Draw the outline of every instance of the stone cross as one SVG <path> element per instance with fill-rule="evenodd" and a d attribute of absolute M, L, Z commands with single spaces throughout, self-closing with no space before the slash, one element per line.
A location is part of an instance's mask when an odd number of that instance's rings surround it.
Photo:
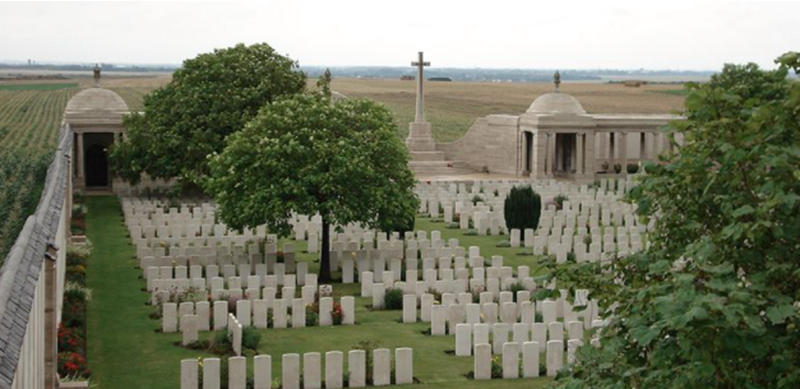
<path fill-rule="evenodd" d="M 100 85 L 101 71 L 99 64 L 96 64 L 93 70 L 93 75 L 95 86 L 99 86 Z"/>
<path fill-rule="evenodd" d="M 553 77 L 553 81 L 555 86 L 555 91 L 558 92 L 559 90 L 560 85 L 561 81 L 561 76 L 559 72 L 557 70 Z"/>
<path fill-rule="evenodd" d="M 424 107 L 423 84 L 423 70 L 425 66 L 430 66 L 430 62 L 424 62 L 423 57 L 423 52 L 418 52 L 418 62 L 412 62 L 410 66 L 416 66 L 418 70 L 417 81 L 416 111 L 415 122 L 421 123 L 425 121 L 424 116 Z"/>

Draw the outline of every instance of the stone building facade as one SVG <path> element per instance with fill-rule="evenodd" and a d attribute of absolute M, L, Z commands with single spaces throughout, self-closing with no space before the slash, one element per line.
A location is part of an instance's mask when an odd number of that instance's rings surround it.
<path fill-rule="evenodd" d="M 557 178 L 589 182 L 597 178 L 598 174 L 625 175 L 627 165 L 649 160 L 656 161 L 658 155 L 669 147 L 669 142 L 660 129 L 671 121 L 681 117 L 673 115 L 588 114 L 577 99 L 568 94 L 555 91 L 538 97 L 522 115 L 492 115 L 478 119 L 462 138 L 454 142 L 435 144 L 435 151 L 444 153 L 446 161 L 455 161 L 476 171 L 513 175 L 538 179 Z"/>

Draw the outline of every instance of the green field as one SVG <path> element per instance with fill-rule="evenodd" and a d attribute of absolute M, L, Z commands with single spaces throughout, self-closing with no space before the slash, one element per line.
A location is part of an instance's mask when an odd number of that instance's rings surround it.
<path fill-rule="evenodd" d="M 0 90 L 15 91 L 40 90 L 56 90 L 74 88 L 78 88 L 78 83 L 55 83 L 53 84 L 0 84 Z"/>
<path fill-rule="evenodd" d="M 26 217 L 33 212 L 38 202 L 46 170 L 52 158 L 58 139 L 58 132 L 67 101 L 80 90 L 75 83 L 53 84 L 18 84 L 0 84 L 0 184 L 0 254 L 0 262 L 4 259 L 23 225 Z"/>
<path fill-rule="evenodd" d="M 176 345 L 182 335 L 157 333 L 162 322 L 147 317 L 153 308 L 147 305 L 148 293 L 143 291 L 145 284 L 134 258 L 134 250 L 123 224 L 119 202 L 115 197 L 88 197 L 87 235 L 94 244 L 95 250 L 87 265 L 87 284 L 93 291 L 93 298 L 88 307 L 88 357 L 94 387 L 101 389 L 124 389 L 128 388 L 171 389 L 179 387 L 180 359 L 215 356 L 211 354 L 186 349 Z M 273 376 L 280 376 L 280 355 L 285 353 L 322 352 L 333 350 L 347 351 L 361 341 L 376 341 L 386 348 L 409 347 L 414 348 L 414 374 L 422 382 L 414 388 L 537 388 L 548 382 L 547 378 L 520 380 L 497 380 L 479 383 L 464 376 L 472 370 L 473 359 L 469 357 L 456 357 L 447 352 L 454 349 L 454 336 L 432 337 L 421 333 L 430 327 L 428 323 L 400 324 L 401 311 L 370 311 L 367 307 L 371 299 L 358 297 L 357 302 L 357 325 L 316 328 L 261 330 L 262 338 L 258 353 L 273 355 Z M 415 228 L 426 230 L 440 229 L 443 239 L 459 238 L 462 246 L 479 245 L 484 256 L 504 255 L 506 264 L 513 266 L 528 264 L 534 273 L 538 258 L 515 255 L 520 249 L 494 247 L 503 237 L 464 236 L 461 231 L 444 229 L 444 223 L 435 223 L 428 219 L 419 219 Z M 335 295 L 359 295 L 359 284 L 334 284 Z M 318 267 L 313 255 L 299 254 L 299 260 L 311 261 L 309 270 L 316 271 Z M 298 241 L 297 249 L 302 252 L 306 243 Z M 213 333 L 200 333 L 203 338 L 210 338 Z M 252 370 L 252 357 L 248 363 Z"/>

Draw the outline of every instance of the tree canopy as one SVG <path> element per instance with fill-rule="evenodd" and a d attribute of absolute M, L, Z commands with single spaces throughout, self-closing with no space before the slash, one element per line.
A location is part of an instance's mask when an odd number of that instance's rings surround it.
<path fill-rule="evenodd" d="M 706 84 L 692 84 L 686 103 L 686 120 L 673 122 L 668 130 L 676 151 L 664 154 L 662 164 L 645 166 L 648 173 L 630 195 L 643 219 L 656 218 L 655 228 L 648 236 L 650 246 L 644 252 L 613 260 L 608 264 L 575 264 L 551 269 L 560 283 L 588 287 L 604 307 L 616 305 L 607 327 L 602 330 L 601 347 L 583 346 L 578 352 L 578 363 L 561 372 L 554 386 L 563 388 L 800 388 L 800 319 L 797 304 L 800 299 L 800 119 L 800 83 L 787 78 L 788 70 L 800 71 L 797 52 L 780 57 L 778 70 L 765 71 L 752 64 L 741 66 L 727 65 Z M 674 142 L 674 132 L 682 132 L 685 140 L 679 144 Z"/>
<path fill-rule="evenodd" d="M 128 137 L 111 149 L 111 160 L 113 171 L 125 179 L 135 183 L 139 181 L 141 174 L 145 173 L 155 178 L 177 178 L 182 183 L 199 184 L 208 171 L 207 156 L 222 149 L 226 136 L 240 130 L 256 115 L 260 108 L 278 97 L 303 92 L 306 81 L 305 74 L 298 70 L 296 62 L 275 52 L 268 44 L 240 45 L 203 54 L 184 62 L 182 68 L 175 72 L 170 83 L 144 97 L 144 114 L 134 113 L 124 119 Z"/>
<path fill-rule="evenodd" d="M 322 251 L 320 281 L 330 281 L 328 226 L 359 223 L 386 231 L 395 230 L 414 217 L 419 203 L 412 191 L 416 180 L 408 168 L 408 153 L 396 134 L 392 115 L 385 107 L 367 100 L 331 100 L 326 82 L 322 82 L 323 93 L 309 93 L 283 97 L 265 106 L 243 130 L 230 136 L 224 150 L 210 159 L 211 176 L 206 185 L 218 205 L 222 219 L 232 228 L 254 227 L 265 224 L 273 231 L 284 236 L 291 232 L 290 219 L 292 212 L 310 215 L 321 214 L 323 221 Z"/>

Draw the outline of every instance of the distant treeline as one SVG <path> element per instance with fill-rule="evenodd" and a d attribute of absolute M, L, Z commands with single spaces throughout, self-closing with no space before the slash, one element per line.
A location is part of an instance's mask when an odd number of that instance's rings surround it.
<path fill-rule="evenodd" d="M 455 81 L 531 82 L 551 82 L 556 69 L 507 69 L 457 68 L 425 68 L 425 78 L 449 78 Z M 563 81 L 601 81 L 616 77 L 632 78 L 637 77 L 647 78 L 652 77 L 707 77 L 714 73 L 710 71 L 678 71 L 664 70 L 660 71 L 638 70 L 618 70 L 614 69 L 592 70 L 566 70 L 558 70 Z M 409 67 L 367 67 L 352 66 L 348 67 L 329 67 L 334 77 L 399 79 L 404 76 L 416 76 L 416 69 Z M 302 66 L 301 68 L 311 77 L 317 77 L 325 71 L 326 67 L 320 66 Z"/>
<path fill-rule="evenodd" d="M 506 69 L 474 68 L 432 68 L 425 68 L 425 79 L 435 78 L 442 79 L 448 78 L 454 81 L 524 82 L 551 82 L 556 69 Z M 709 77 L 714 72 L 708 71 L 648 70 L 592 69 L 577 70 L 573 69 L 559 69 L 563 81 L 599 81 L 615 79 L 631 79 L 639 77 L 645 79 L 654 77 L 685 78 Z M 329 67 L 334 77 L 390 79 L 400 79 L 404 76 L 416 77 L 416 68 L 409 67 L 350 66 Z M 94 64 L 48 64 L 0 63 L 0 69 L 22 69 L 56 71 L 92 71 Z M 99 64 L 104 72 L 170 73 L 178 69 L 179 65 L 126 65 L 103 63 Z M 324 73 L 326 66 L 300 66 L 310 77 L 315 78 Z"/>
<path fill-rule="evenodd" d="M 41 64 L 37 63 L 33 64 L 17 63 L 0 63 L 0 69 L 16 69 L 58 71 L 84 71 L 91 72 L 94 68 L 96 64 Z M 118 71 L 144 73 L 162 73 L 166 72 L 171 73 L 180 66 L 166 65 L 155 65 L 151 66 L 135 65 L 126 65 L 99 63 L 102 70 L 111 72 Z"/>

